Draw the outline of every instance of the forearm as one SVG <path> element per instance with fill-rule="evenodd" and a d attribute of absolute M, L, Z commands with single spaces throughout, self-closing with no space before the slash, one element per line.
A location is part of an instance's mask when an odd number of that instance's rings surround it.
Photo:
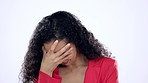
<path fill-rule="evenodd" d="M 39 75 L 38 78 L 37 83 L 61 83 L 61 79 L 53 76 L 54 77 L 52 77 L 45 73 L 41 71 L 39 71 Z"/>

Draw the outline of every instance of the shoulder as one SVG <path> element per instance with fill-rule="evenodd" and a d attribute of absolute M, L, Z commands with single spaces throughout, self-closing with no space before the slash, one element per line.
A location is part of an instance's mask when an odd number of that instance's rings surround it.
<path fill-rule="evenodd" d="M 99 78 L 97 78 L 101 80 L 98 82 L 103 83 L 118 83 L 118 73 L 117 62 L 114 58 L 106 57 L 100 57 L 100 58 L 93 60 L 90 61 L 90 65 L 93 66 L 90 68 L 96 69 L 94 70 L 98 73 L 96 74 L 100 77 Z"/>
<path fill-rule="evenodd" d="M 105 69 L 111 66 L 116 66 L 117 64 L 117 62 L 114 58 L 102 56 L 102 57 L 99 58 L 94 60 L 90 60 L 91 65 L 94 67 L 98 67 L 105 68 Z"/>

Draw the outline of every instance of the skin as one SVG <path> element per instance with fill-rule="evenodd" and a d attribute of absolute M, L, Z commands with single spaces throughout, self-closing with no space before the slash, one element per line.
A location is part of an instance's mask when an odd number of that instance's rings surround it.
<path fill-rule="evenodd" d="M 52 74 L 55 69 L 60 64 L 64 65 L 64 67 L 59 67 L 59 74 L 62 78 L 62 83 L 83 83 L 84 78 L 86 69 L 87 69 L 88 62 L 87 58 L 78 52 L 74 44 L 70 43 L 67 43 L 66 39 L 64 39 L 59 41 L 55 40 L 57 41 L 52 41 L 45 43 L 44 42 L 43 51 L 44 53 L 43 58 L 41 64 L 41 66 L 40 71 L 41 71 L 47 74 L 52 77 Z"/>

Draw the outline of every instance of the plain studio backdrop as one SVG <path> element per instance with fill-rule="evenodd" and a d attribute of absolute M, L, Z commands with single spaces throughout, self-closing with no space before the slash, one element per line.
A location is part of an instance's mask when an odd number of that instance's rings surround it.
<path fill-rule="evenodd" d="M 18 83 L 18 77 L 24 57 L 28 47 L 29 41 L 34 30 L 38 23 L 43 17 L 53 13 L 60 10 L 64 10 L 70 12 L 74 14 L 81 20 L 83 25 L 89 30 L 93 32 L 96 38 L 101 42 L 107 46 L 116 58 L 118 62 L 119 78 L 120 83 L 148 83 L 148 0 L 72 0 L 16 0 L 0 0 L 0 83 Z"/>

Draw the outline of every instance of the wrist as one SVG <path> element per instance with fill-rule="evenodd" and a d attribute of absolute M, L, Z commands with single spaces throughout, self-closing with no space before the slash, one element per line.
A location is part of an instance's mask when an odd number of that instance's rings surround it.
<path fill-rule="evenodd" d="M 40 69 L 40 71 L 50 76 L 51 78 L 53 73 L 54 72 L 43 70 L 44 69 Z"/>

